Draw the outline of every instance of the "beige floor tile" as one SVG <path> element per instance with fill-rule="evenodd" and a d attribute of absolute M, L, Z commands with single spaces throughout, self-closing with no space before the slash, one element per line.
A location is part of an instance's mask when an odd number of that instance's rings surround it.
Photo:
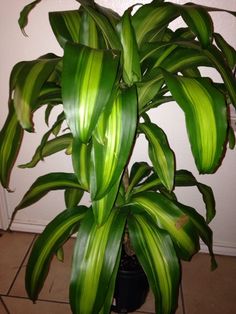
<path fill-rule="evenodd" d="M 1 258 L 0 261 L 0 294 L 5 294 L 7 293 L 16 274 L 30 245 L 33 240 L 34 236 L 33 234 L 16 232 L 2 232 L 1 230 L 0 245 Z"/>
<path fill-rule="evenodd" d="M 47 278 L 38 298 L 40 299 L 54 301 L 61 301 L 66 302 L 68 301 L 69 285 L 70 277 L 71 261 L 73 249 L 73 246 L 75 239 L 71 239 L 65 243 L 64 248 L 64 262 L 60 262 L 55 258 L 53 258 L 49 272 Z M 26 294 L 24 285 L 24 281 L 26 262 L 22 268 L 12 289 L 10 295 L 13 296 L 17 296 L 26 297 Z"/>
<path fill-rule="evenodd" d="M 36 302 L 38 303 L 34 304 L 32 302 L 27 299 L 18 298 L 14 297 L 3 297 L 3 299 L 10 313 L 19 314 L 40 314 L 44 313 L 51 314 L 71 314 L 70 306 L 67 304 L 58 303 L 42 301 L 38 301 Z"/>
<path fill-rule="evenodd" d="M 236 257 L 217 256 L 218 267 L 215 271 L 211 272 L 209 268 L 209 256 L 206 254 L 197 254 L 190 263 L 183 263 L 183 288 L 185 308 L 187 314 L 208 314 L 212 313 L 217 314 L 229 314 L 236 313 Z"/>

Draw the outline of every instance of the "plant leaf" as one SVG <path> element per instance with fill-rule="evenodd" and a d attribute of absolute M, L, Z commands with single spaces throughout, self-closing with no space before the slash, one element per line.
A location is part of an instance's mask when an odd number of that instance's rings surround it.
<path fill-rule="evenodd" d="M 197 6 L 189 4 L 187 4 L 183 6 L 178 6 L 182 17 L 183 19 L 189 27 L 196 35 L 200 42 L 203 47 L 207 47 L 208 46 L 212 43 L 213 37 L 213 23 L 211 17 L 207 11 L 203 8 L 201 6 Z"/>
<path fill-rule="evenodd" d="M 80 201 L 84 194 L 84 190 L 83 189 L 75 188 L 67 188 L 66 190 L 65 188 L 64 196 L 66 208 L 71 208 L 78 205 Z"/>
<path fill-rule="evenodd" d="M 226 58 L 228 64 L 232 70 L 233 70 L 236 64 L 236 50 L 230 45 L 226 41 L 219 33 L 214 33 L 214 38 L 216 42 L 217 45 L 224 54 Z"/>
<path fill-rule="evenodd" d="M 69 173 L 58 172 L 54 173 L 51 173 L 38 177 L 27 192 L 26 193 L 23 198 L 19 204 L 16 208 L 15 211 L 26 207 L 36 202 L 44 196 L 50 191 L 54 190 L 58 190 L 70 188 L 81 188 L 80 184 L 78 183 L 76 175 L 73 173 Z"/>
<path fill-rule="evenodd" d="M 0 179 L 1 183 L 4 188 L 9 189 L 9 185 L 10 175 L 16 159 L 22 142 L 23 136 L 23 130 L 19 123 L 12 103 L 9 106 L 9 110 L 7 118 L 5 123 L 0 133 Z"/>
<path fill-rule="evenodd" d="M 79 138 L 82 142 L 87 143 L 89 140 L 101 113 L 108 103 L 116 78 L 119 59 L 115 51 L 93 49 L 85 46 L 73 44 L 68 42 L 65 47 L 65 51 L 63 64 L 62 83 L 62 95 L 65 112 L 68 124 L 75 138 Z"/>
<path fill-rule="evenodd" d="M 105 301 L 106 297 L 109 292 L 111 278 L 114 276 L 114 269 L 117 268 L 117 257 L 119 256 L 121 244 L 121 240 L 124 229 L 126 217 L 126 213 L 116 210 L 118 211 L 112 211 L 107 221 L 100 227 L 97 226 L 91 211 L 87 214 L 79 229 L 73 256 L 71 281 L 70 290 L 70 301 L 72 310 L 74 314 L 84 313 L 88 314 L 99 313 Z"/>
<path fill-rule="evenodd" d="M 35 6 L 41 2 L 41 0 L 37 0 L 30 3 L 31 4 L 26 5 L 20 13 L 20 16 L 18 20 L 18 23 L 24 35 L 26 35 L 25 31 L 24 30 L 25 27 L 28 23 L 28 16 L 29 14 Z"/>
<path fill-rule="evenodd" d="M 85 190 L 89 190 L 89 179 L 90 171 L 89 173 L 90 165 L 90 159 L 92 146 L 91 143 L 86 144 L 82 143 L 79 139 L 75 139 L 73 140 L 72 149 L 72 159 L 74 171 L 76 173 L 78 180 L 81 185 Z"/>
<path fill-rule="evenodd" d="M 117 25 L 117 29 L 119 34 L 122 46 L 122 57 L 123 79 L 126 84 L 130 86 L 135 82 L 141 80 L 140 58 L 139 57 L 138 46 L 136 40 L 135 33 L 133 27 L 131 23 L 130 9 L 127 9 L 122 17 L 121 22 Z"/>
<path fill-rule="evenodd" d="M 169 234 L 171 238 L 175 245 L 179 257 L 183 259 L 188 260 L 199 250 L 199 240 L 195 229 L 189 217 L 182 209 L 181 204 L 177 204 L 159 193 L 148 191 L 150 192 L 145 192 L 139 193 L 133 196 L 130 202 L 136 206 L 140 207 L 154 219 L 157 224 L 161 229 L 165 229 Z"/>
<path fill-rule="evenodd" d="M 44 158 L 56 153 L 62 150 L 67 149 L 70 145 L 72 141 L 72 135 L 69 133 L 57 137 L 53 139 L 48 141 L 42 146 L 42 144 L 37 148 L 31 160 L 31 161 L 28 162 L 24 164 L 19 165 L 18 167 L 21 168 L 32 168 L 36 166 L 40 160 L 43 160 Z"/>
<path fill-rule="evenodd" d="M 103 12 L 99 12 L 99 10 L 95 9 L 91 6 L 81 3 L 83 7 L 94 20 L 97 25 L 103 34 L 104 39 L 106 43 L 107 48 L 110 48 L 116 50 L 121 50 L 121 44 L 118 36 L 114 28 L 114 22 L 113 18 L 111 21 L 110 17 L 106 13 L 104 16 L 104 10 L 101 11 Z"/>
<path fill-rule="evenodd" d="M 63 11 L 49 12 L 49 18 L 50 24 L 54 33 L 54 34 L 62 48 L 64 48 L 67 41 L 78 43 L 80 42 L 80 38 L 79 33 L 80 35 L 81 19 L 81 10 L 72 10 L 70 11 Z"/>
<path fill-rule="evenodd" d="M 172 95 L 185 113 L 186 125 L 194 159 L 200 173 L 213 173 L 219 165 L 223 154 L 225 144 L 227 127 L 227 117 L 225 100 L 223 96 L 207 79 L 199 78 L 191 78 L 172 75 L 163 70 L 165 80 Z"/>
<path fill-rule="evenodd" d="M 25 61 L 19 72 L 15 83 L 14 98 L 14 105 L 17 117 L 22 127 L 28 131 L 33 131 L 33 124 L 31 120 L 32 111 L 35 109 L 35 104 L 38 96 L 43 85 L 47 80 L 50 75 L 54 70 L 56 65 L 59 61 L 59 58 L 53 55 L 45 55 L 36 60 L 30 61 Z"/>
<path fill-rule="evenodd" d="M 155 297 L 156 313 L 168 314 L 173 313 L 176 308 L 178 296 L 178 291 L 180 276 L 180 271 L 178 258 L 177 258 L 173 244 L 170 237 L 166 231 L 159 228 L 150 217 L 141 214 L 133 213 L 132 217 L 128 217 L 128 222 L 130 237 L 136 254 L 147 276 L 150 285 Z M 133 207 L 130 212 L 134 211 Z"/>
<path fill-rule="evenodd" d="M 116 200 L 119 188 L 120 182 L 120 178 L 117 183 L 116 182 L 105 196 L 98 200 L 93 201 L 92 204 L 93 213 L 95 218 L 95 220 L 98 226 L 100 226 L 104 224 L 108 218 L 112 209 L 114 208 L 114 204 Z"/>
<path fill-rule="evenodd" d="M 141 47 L 143 42 L 146 41 L 148 36 L 154 29 L 156 33 L 169 24 L 173 20 L 178 16 L 178 11 L 172 3 L 166 3 L 154 4 L 153 2 L 148 4 L 141 6 L 133 16 L 132 18 L 132 22 L 136 35 L 136 37 L 139 47 Z"/>
<path fill-rule="evenodd" d="M 210 186 L 208 186 L 202 183 L 198 182 L 191 172 L 190 172 L 186 170 L 179 170 L 176 172 L 175 179 L 175 186 L 196 186 L 202 195 L 206 208 L 206 220 L 209 224 L 214 217 L 216 212 L 215 207 L 215 201 L 213 192 Z"/>
<path fill-rule="evenodd" d="M 163 130 L 156 125 L 152 123 L 143 123 L 139 125 L 140 129 L 145 135 L 149 143 L 149 156 L 151 160 L 155 170 L 163 184 L 170 192 L 173 188 L 174 181 L 175 163 L 174 154 L 169 146 L 167 138 Z"/>
<path fill-rule="evenodd" d="M 129 184 L 126 194 L 127 192 L 127 196 L 137 184 L 150 174 L 151 170 L 151 167 L 145 162 L 135 162 L 131 168 Z"/>
<path fill-rule="evenodd" d="M 137 100 L 136 89 L 134 86 L 123 90 L 118 90 L 117 95 L 112 105 L 112 109 L 107 121 L 104 144 L 98 142 L 94 136 L 93 140 L 93 144 L 91 156 L 90 179 L 90 191 L 92 200 L 97 200 L 103 197 L 121 177 L 125 166 L 131 153 L 135 136 L 137 123 Z"/>
<path fill-rule="evenodd" d="M 38 295 L 42 287 L 48 272 L 51 260 L 53 256 L 57 251 L 64 243 L 70 236 L 73 232 L 73 230 L 84 217 L 87 210 L 86 206 L 81 206 L 67 209 L 55 217 L 47 226 L 44 230 L 42 234 L 40 234 L 34 244 L 27 264 L 26 271 L 25 280 L 26 288 L 29 298 L 34 301 L 38 298 Z"/>
<path fill-rule="evenodd" d="M 228 92 L 233 105 L 236 107 L 236 80 L 233 73 L 230 68 L 228 64 L 225 61 L 225 56 L 223 55 L 222 54 L 220 50 L 218 50 L 215 46 L 211 46 L 209 47 L 203 51 L 204 53 L 208 58 L 214 67 L 217 69 L 221 76 L 223 80 Z"/>

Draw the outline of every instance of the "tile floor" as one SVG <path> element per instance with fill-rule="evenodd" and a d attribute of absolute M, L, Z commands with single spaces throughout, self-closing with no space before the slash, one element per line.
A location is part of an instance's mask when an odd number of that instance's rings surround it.
<path fill-rule="evenodd" d="M 71 254 L 74 238 L 67 242 L 64 248 L 65 254 L 65 258 L 64 263 L 60 263 L 56 259 L 52 261 L 53 265 L 46 280 L 45 285 L 36 304 L 28 300 L 24 288 L 24 272 L 28 254 L 32 244 L 36 237 L 34 234 L 15 232 L 8 233 L 0 230 L 0 314 L 71 314 L 68 302 L 68 288 L 70 271 Z M 178 309 L 176 314 L 232 314 L 236 313 L 236 257 L 217 256 L 219 268 L 212 273 L 209 269 L 209 256 L 205 254 L 198 254 L 193 259 L 191 263 L 183 263 L 183 277 Z M 145 304 L 135 313 L 144 314 L 150 314 L 154 313 L 153 296 L 149 294 Z"/>

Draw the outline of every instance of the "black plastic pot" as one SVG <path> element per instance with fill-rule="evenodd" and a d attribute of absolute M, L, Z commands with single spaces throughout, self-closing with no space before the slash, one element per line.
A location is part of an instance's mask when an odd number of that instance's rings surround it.
<path fill-rule="evenodd" d="M 125 313 L 132 312 L 140 308 L 144 303 L 149 290 L 149 285 L 145 274 L 142 269 L 137 270 L 128 270 L 130 271 L 123 270 L 119 270 L 116 281 L 116 284 L 114 296 L 114 301 L 112 307 L 112 311 L 119 313 Z"/>

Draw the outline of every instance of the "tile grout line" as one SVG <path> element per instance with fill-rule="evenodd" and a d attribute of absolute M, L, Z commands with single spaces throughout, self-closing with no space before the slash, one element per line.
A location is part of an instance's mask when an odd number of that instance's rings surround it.
<path fill-rule="evenodd" d="M 3 299 L 2 298 L 1 294 L 0 296 L 0 302 L 3 306 L 6 311 L 7 314 L 11 314 L 10 313 Z"/>
<path fill-rule="evenodd" d="M 18 269 L 15 276 L 14 277 L 12 282 L 6 294 L 6 296 L 10 296 L 9 295 L 13 286 L 14 285 L 17 278 L 21 269 L 22 269 L 22 267 L 26 259 L 28 254 L 31 249 L 34 242 L 37 236 L 37 235 L 36 233 L 32 240 L 26 252 Z"/>

